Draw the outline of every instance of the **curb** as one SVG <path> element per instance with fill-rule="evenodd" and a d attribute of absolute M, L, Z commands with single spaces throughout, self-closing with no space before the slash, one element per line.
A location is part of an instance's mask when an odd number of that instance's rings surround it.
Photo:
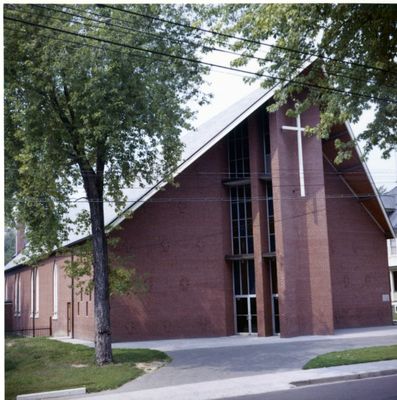
<path fill-rule="evenodd" d="M 80 388 L 68 389 L 53 391 L 44 392 L 28 394 L 18 395 L 15 400 L 37 400 L 51 398 L 56 398 L 68 396 L 79 395 L 86 394 L 86 390 L 85 386 Z"/>
<path fill-rule="evenodd" d="M 291 382 L 289 383 L 296 387 L 300 387 L 304 386 L 320 384 L 337 382 L 362 379 L 376 377 L 393 375 L 397 375 L 397 369 L 393 369 L 389 370 L 385 370 L 369 372 L 351 374 L 349 375 L 345 375 L 330 377 L 321 378 L 317 378 L 306 380 Z"/>

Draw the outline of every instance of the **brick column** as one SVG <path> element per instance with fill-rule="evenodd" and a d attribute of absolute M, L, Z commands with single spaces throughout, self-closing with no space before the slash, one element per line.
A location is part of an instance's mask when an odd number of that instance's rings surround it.
<path fill-rule="evenodd" d="M 264 183 L 259 179 L 264 169 L 263 144 L 259 129 L 258 113 L 251 116 L 248 120 L 249 149 L 250 159 L 250 166 L 251 176 L 250 180 L 252 203 L 251 201 L 253 226 L 254 258 L 255 271 L 256 293 L 258 336 L 267 336 L 272 335 L 272 317 L 269 275 L 269 271 L 263 257 L 263 251 L 267 233 L 267 221 Z"/>
<path fill-rule="evenodd" d="M 297 137 L 295 132 L 281 130 L 282 125 L 296 126 L 296 118 L 286 118 L 285 107 L 269 115 L 272 162 L 272 173 L 274 205 L 277 264 L 280 308 L 280 334 L 285 337 L 308 334 L 332 334 L 334 328 L 329 247 L 322 150 L 321 141 L 315 137 L 302 137 L 306 197 L 301 197 L 300 192 L 298 166 Z M 313 108 L 302 114 L 302 126 L 316 124 L 319 117 L 318 110 Z"/>

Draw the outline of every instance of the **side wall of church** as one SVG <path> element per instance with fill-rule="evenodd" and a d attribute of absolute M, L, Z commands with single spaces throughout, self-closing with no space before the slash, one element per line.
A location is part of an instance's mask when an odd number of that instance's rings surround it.
<path fill-rule="evenodd" d="M 64 268 L 64 262 L 71 257 L 63 256 L 55 258 L 51 257 L 41 262 L 38 267 L 38 285 L 39 289 L 38 306 L 34 323 L 36 336 L 48 336 L 50 324 L 52 324 L 52 335 L 56 337 L 72 335 L 72 330 L 74 327 L 74 336 L 83 339 L 92 340 L 94 331 L 93 302 L 89 295 L 76 293 L 72 300 L 72 281 L 66 274 Z M 11 303 L 12 331 L 26 335 L 31 336 L 33 332 L 33 323 L 31 285 L 32 267 L 26 266 L 13 269 L 5 274 L 6 298 Z M 58 269 L 58 294 L 57 311 L 54 305 L 54 280 L 53 273 L 55 261 Z M 16 288 L 15 282 L 18 275 L 20 279 L 20 313 L 17 312 L 15 292 Z"/>
<path fill-rule="evenodd" d="M 349 190 L 328 163 L 324 163 L 327 201 L 327 210 L 332 282 L 332 286 L 335 328 L 361 327 L 392 324 L 390 303 L 387 299 L 390 291 L 388 273 L 388 262 L 385 235 L 358 201 L 354 198 Z M 385 302 L 382 298 L 386 295 Z"/>

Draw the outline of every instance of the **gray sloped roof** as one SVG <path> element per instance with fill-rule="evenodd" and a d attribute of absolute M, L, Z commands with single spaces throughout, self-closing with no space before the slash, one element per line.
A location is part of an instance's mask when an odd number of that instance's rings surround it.
<path fill-rule="evenodd" d="M 397 185 L 396 187 L 389 191 L 381 195 L 381 199 L 386 210 L 396 210 L 397 208 Z"/>
<path fill-rule="evenodd" d="M 381 198 L 384 206 L 386 210 L 390 213 L 389 218 L 395 232 L 397 232 L 397 186 L 382 195 L 381 194 Z"/>
<path fill-rule="evenodd" d="M 395 232 L 397 232 L 397 210 L 395 211 L 391 214 L 389 218 Z"/>

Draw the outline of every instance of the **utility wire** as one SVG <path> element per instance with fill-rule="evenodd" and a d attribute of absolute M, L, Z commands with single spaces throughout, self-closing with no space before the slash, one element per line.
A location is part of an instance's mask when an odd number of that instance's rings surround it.
<path fill-rule="evenodd" d="M 327 194 L 324 196 L 317 196 L 317 193 L 313 193 L 313 196 L 308 195 L 302 198 L 298 193 L 294 196 L 287 196 L 275 197 L 274 195 L 269 197 L 265 196 L 253 196 L 249 197 L 232 199 L 225 195 L 225 197 L 192 197 L 188 198 L 184 197 L 174 197 L 158 199 L 153 199 L 153 198 L 144 200 L 138 199 L 125 201 L 126 204 L 133 203 L 162 203 L 195 202 L 228 202 L 232 203 L 251 202 L 254 200 L 284 200 L 288 199 L 293 200 L 300 200 L 304 201 L 309 198 L 324 199 L 348 199 L 352 198 L 360 200 L 365 200 L 379 197 L 377 194 L 369 193 L 353 195 L 354 194 Z M 52 203 L 57 201 L 55 200 L 24 197 L 24 199 L 17 200 L 15 199 L 5 199 L 6 202 L 13 203 Z M 67 199 L 72 202 L 79 203 L 105 203 L 107 204 L 120 203 L 116 201 L 105 199 L 104 200 L 80 198 L 73 198 Z M 300 187 L 297 183 L 296 187 Z M 272 186 L 273 188 L 278 186 Z"/>
<path fill-rule="evenodd" d="M 278 197 L 273 195 L 269 197 L 265 196 L 255 196 L 247 198 L 240 198 L 232 199 L 228 196 L 222 197 L 193 197 L 189 198 L 181 197 L 156 199 L 152 198 L 144 200 L 140 199 L 132 200 L 127 200 L 123 203 L 127 204 L 151 203 L 162 204 L 179 203 L 227 203 L 235 204 L 244 203 L 250 203 L 253 201 L 279 201 L 283 200 L 306 201 L 309 199 L 323 200 L 330 199 L 339 200 L 354 199 L 360 201 L 370 200 L 380 198 L 380 195 L 369 193 L 353 195 L 355 194 L 327 194 L 323 196 L 318 196 L 317 193 L 309 194 L 302 198 L 298 193 L 296 195 L 290 196 L 284 196 Z M 57 200 L 47 199 L 29 198 L 25 197 L 24 199 L 5 199 L 5 203 L 16 204 L 36 204 L 57 203 Z M 100 200 L 83 198 L 80 197 L 67 199 L 72 203 L 79 204 L 88 204 L 92 203 L 97 204 L 101 203 L 106 204 L 115 204 L 120 202 L 108 199 Z M 298 191 L 299 184 L 296 185 Z"/>
<path fill-rule="evenodd" d="M 97 19 L 66 11 L 45 6 L 37 5 L 32 5 L 33 7 L 52 11 L 65 14 L 70 16 L 88 20 L 89 21 L 106 25 L 107 27 L 111 26 L 120 29 L 145 35 L 159 39 L 181 44 L 186 44 L 195 46 L 199 45 L 195 42 L 172 38 L 162 35 L 125 26 L 117 24 L 114 24 L 108 21 L 101 21 Z M 273 62 L 275 61 L 273 59 L 251 55 L 247 55 L 238 52 L 205 45 L 201 45 L 200 47 L 208 51 L 220 52 L 221 53 L 228 54 L 240 57 L 244 57 L 258 61 Z M 344 78 L 359 82 L 368 83 L 368 81 L 366 80 L 342 73 L 338 73 L 327 70 L 327 74 L 332 76 Z M 94 15 L 101 18 L 105 18 L 101 14 L 89 11 L 81 10 L 87 14 Z M 66 22 L 70 22 L 70 20 L 60 18 L 54 16 L 46 15 L 47 17 Z M 397 89 L 397 86 L 382 84 L 381 86 L 386 88 Z M 123 19 L 118 19 L 111 17 L 111 19 L 121 21 L 124 23 L 130 24 L 130 22 Z M 301 63 L 300 57 L 295 60 L 300 61 L 294 66 L 298 69 Z M 28 11 L 18 10 L 14 10 L 16 11 L 32 15 Z M 313 70 L 322 72 L 322 69 L 318 67 L 313 67 Z M 120 33 L 121 31 L 109 28 L 109 31 Z M 68 9 L 76 10 L 76 8 L 70 7 L 65 7 Z"/>
<path fill-rule="evenodd" d="M 240 179 L 250 178 L 250 176 L 266 176 L 265 172 L 240 172 L 240 173 L 225 171 L 198 171 L 194 173 L 189 173 L 183 172 L 184 175 L 195 176 L 207 176 L 228 178 L 230 174 L 234 175 L 238 175 Z M 323 174 L 328 175 L 333 175 L 337 176 L 342 175 L 347 175 L 351 176 L 358 175 L 362 175 L 365 171 L 325 171 L 323 172 L 318 169 L 320 168 L 304 168 L 304 170 L 308 172 L 310 171 L 319 172 L 316 174 L 311 173 L 311 176 L 316 175 L 322 176 Z M 272 168 L 272 173 L 278 172 L 277 176 L 284 175 L 299 175 L 299 171 L 295 168 L 280 168 L 276 169 Z M 372 170 L 371 168 L 371 173 L 376 173 L 376 175 L 381 175 L 387 177 L 392 176 L 396 176 L 394 172 L 386 170 Z M 9 171 L 19 171 L 19 168 L 5 167 L 4 170 Z M 83 171 L 84 174 L 97 174 L 94 172 L 87 171 L 85 172 Z M 377 171 L 385 171 L 383 172 L 375 172 Z"/>
<path fill-rule="evenodd" d="M 261 45 L 265 46 L 308 56 L 312 56 L 326 60 L 339 62 L 345 64 L 353 65 L 364 68 L 368 69 L 372 69 L 392 74 L 397 75 L 397 74 L 392 71 L 377 67 L 366 64 L 359 63 L 351 61 L 347 61 L 340 59 L 331 57 L 316 53 L 310 52 L 306 52 L 278 45 L 274 45 L 267 43 L 242 37 L 227 34 L 220 32 L 199 27 L 195 27 L 190 25 L 173 21 L 158 17 L 123 9 L 109 5 L 105 4 L 97 4 L 97 6 L 103 8 L 107 8 L 134 15 L 166 23 L 171 24 L 189 29 L 220 36 L 225 37 L 229 39 L 234 39 L 254 44 Z"/>
<path fill-rule="evenodd" d="M 241 54 L 221 49 L 207 47 L 207 49 L 210 49 L 214 51 L 221 51 L 227 53 L 241 56 Z M 366 81 L 356 78 L 344 75 L 340 75 L 330 72 L 329 75 L 333 75 L 350 79 L 366 82 Z M 152 36 L 159 37 L 159 35 L 154 34 L 137 30 L 133 30 L 135 31 Z M 247 73 L 251 74 L 251 71 L 232 69 L 233 71 L 241 73 Z M 70 21 L 58 17 L 48 16 L 51 18 L 63 21 L 69 22 Z M 69 13 L 62 11 L 67 14 L 75 16 L 82 18 L 86 18 L 86 17 L 76 14 Z M 280 78 L 273 77 L 262 75 L 259 76 L 264 76 L 274 80 L 277 79 L 282 79 Z M 227 68 L 223 66 L 217 65 L 213 67 L 222 68 Z M 54 10 L 47 7 L 40 6 L 36 6 L 42 8 L 47 9 Z M 367 98 L 376 99 L 376 98 L 372 96 L 368 96 Z M 109 23 L 102 21 L 94 21 L 99 22 L 109 24 Z M 330 88 L 323 87 L 324 89 L 331 90 Z M 362 96 L 367 96 L 360 93 L 361 94 L 356 94 Z M 129 28 L 122 27 L 124 30 Z M 391 88 L 395 87 L 384 85 Z M 27 12 L 21 11 L 27 13 L 31 15 L 32 14 Z M 174 39 L 170 39 L 168 40 L 175 41 Z M 303 85 L 303 82 L 298 84 Z M 252 58 L 261 59 L 256 57 Z M 184 42 L 179 40 L 178 42 Z M 305 84 L 306 86 L 311 84 Z M 316 87 L 320 87 L 317 84 Z M 57 9 L 53 11 L 58 11 Z M 94 20 L 93 18 L 89 20 Z M 388 99 L 384 101 L 389 101 Z"/>
<path fill-rule="evenodd" d="M 323 90 L 338 93 L 347 96 L 351 96 L 365 98 L 369 100 L 397 104 L 397 101 L 387 98 L 381 98 L 373 96 L 340 89 L 327 87 L 313 84 L 300 82 L 295 79 L 291 79 L 281 78 L 240 69 L 236 68 L 223 66 L 218 64 L 207 62 L 196 60 L 198 59 L 183 57 L 178 55 L 165 53 L 155 50 L 147 49 L 117 42 L 89 35 L 85 35 L 57 28 L 22 20 L 15 18 L 4 16 L 4 19 L 32 26 L 50 30 L 83 38 L 131 49 L 150 53 L 175 59 L 203 65 L 211 67 L 215 67 L 244 73 L 256 76 L 263 77 L 276 81 L 287 83 L 293 83 L 305 87 L 310 87 L 319 90 Z"/>
<path fill-rule="evenodd" d="M 35 37 L 41 37 L 46 38 L 60 42 L 66 43 L 66 48 L 82 48 L 86 47 L 102 51 L 109 51 L 113 53 L 120 54 L 128 57 L 130 56 L 136 58 L 146 59 L 152 62 L 165 62 L 164 59 L 157 58 L 157 59 L 149 56 L 145 56 L 128 50 L 126 51 L 118 50 L 107 47 L 103 47 L 81 42 L 73 41 L 65 39 L 61 39 L 54 36 L 42 34 L 35 34 Z M 210 67 L 213 72 L 235 76 L 242 76 L 243 73 L 234 71 L 216 70 L 217 67 Z M 29 32 L 8 27 L 4 26 L 4 29 L 10 31 L 23 34 L 24 35 L 19 37 L 26 38 L 26 35 L 29 35 Z"/>
<path fill-rule="evenodd" d="M 51 35 L 46 35 L 41 33 L 39 34 L 35 34 L 39 37 L 47 38 L 53 40 L 66 43 L 67 45 L 71 45 L 70 47 L 74 48 L 78 47 L 81 48 L 85 47 L 92 48 L 98 50 L 104 51 L 104 50 L 120 54 L 138 58 L 145 58 L 152 61 L 158 61 L 163 62 L 163 60 L 158 59 L 158 60 L 151 58 L 151 57 L 136 53 L 133 53 L 129 51 L 126 52 L 124 51 L 101 47 L 102 46 L 97 46 L 86 43 L 73 41 L 65 39 L 61 39 Z M 24 34 L 24 38 L 26 38 L 26 35 L 29 35 L 29 32 L 8 27 L 4 25 L 4 29 L 10 31 Z"/>

